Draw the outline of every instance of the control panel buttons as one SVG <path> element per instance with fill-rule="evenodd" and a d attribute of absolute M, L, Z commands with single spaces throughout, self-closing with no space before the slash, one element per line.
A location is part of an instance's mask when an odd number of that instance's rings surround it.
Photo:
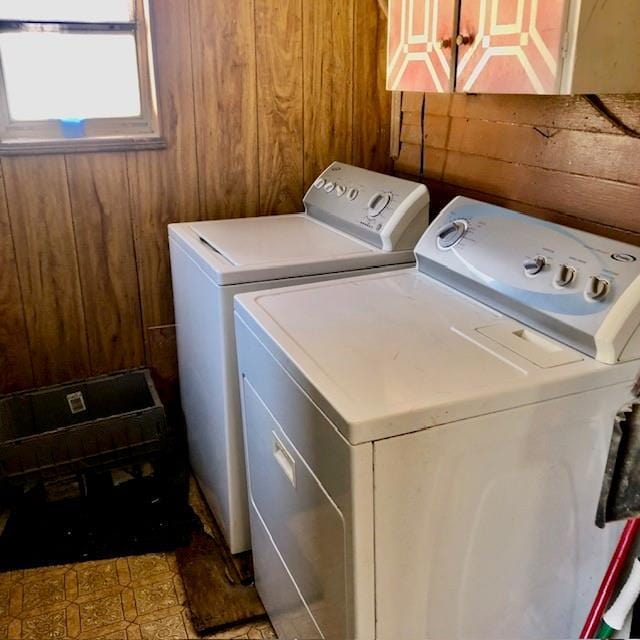
<path fill-rule="evenodd" d="M 324 187 L 326 183 L 326 180 L 323 178 L 319 178 L 314 182 L 314 186 L 316 189 L 320 189 Z"/>
<path fill-rule="evenodd" d="M 461 240 L 467 231 L 467 223 L 462 220 L 457 220 L 443 226 L 438 232 L 437 237 L 437 244 L 440 249 L 447 249 L 451 248 Z"/>
<path fill-rule="evenodd" d="M 335 183 L 331 182 L 327 182 L 324 186 L 324 188 L 325 192 L 329 193 L 333 192 L 336 186 Z"/>
<path fill-rule="evenodd" d="M 541 272 L 545 267 L 547 262 L 545 256 L 538 255 L 531 259 L 527 259 L 523 264 L 523 268 L 526 275 L 531 277 L 535 276 Z"/>
<path fill-rule="evenodd" d="M 553 283 L 556 287 L 561 288 L 566 287 L 572 283 L 575 278 L 576 273 L 574 268 L 568 265 L 564 264 L 560 264 L 554 277 Z"/>
<path fill-rule="evenodd" d="M 347 188 L 342 185 L 337 185 L 336 188 L 336 193 L 337 197 L 342 197 L 345 193 Z"/>
<path fill-rule="evenodd" d="M 350 201 L 354 201 L 358 196 L 359 194 L 359 190 L 355 188 L 351 188 L 348 193 L 348 197 Z"/>
<path fill-rule="evenodd" d="M 599 301 L 605 298 L 609 290 L 609 282 L 596 276 L 590 276 L 587 283 L 584 293 L 585 297 L 588 301 Z"/>
<path fill-rule="evenodd" d="M 370 218 L 374 218 L 380 215 L 389 204 L 391 200 L 391 194 L 387 193 L 378 192 L 372 196 L 368 204 L 368 215 Z"/>

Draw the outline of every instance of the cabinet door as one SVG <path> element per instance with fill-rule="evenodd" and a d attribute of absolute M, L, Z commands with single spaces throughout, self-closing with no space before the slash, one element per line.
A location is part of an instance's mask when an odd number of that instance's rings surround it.
<path fill-rule="evenodd" d="M 569 0 L 461 0 L 460 20 L 459 25 L 456 90 L 462 92 L 489 93 L 558 93 L 562 69 L 562 51 Z"/>
<path fill-rule="evenodd" d="M 456 6 L 460 0 L 390 0 L 389 7 L 388 61 L 387 88 L 391 90 L 430 92 L 450 92 L 453 87 L 452 52 L 455 30 Z"/>

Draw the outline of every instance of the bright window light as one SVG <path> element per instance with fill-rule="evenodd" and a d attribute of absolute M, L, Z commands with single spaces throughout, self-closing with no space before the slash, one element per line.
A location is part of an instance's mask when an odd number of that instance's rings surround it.
<path fill-rule="evenodd" d="M 131 33 L 103 34 L 40 32 L 0 33 L 0 53 L 10 116 L 13 121 L 26 121 L 134 117 L 141 114 L 141 104 L 135 36 Z M 57 4 L 78 5 L 111 4 L 102 0 L 81 0 L 64 2 L 13 0 L 9 4 L 23 4 L 56 6 L 56 17 L 59 13 Z M 125 3 L 112 0 L 114 5 Z"/>
<path fill-rule="evenodd" d="M 0 0 L 0 20 L 11 20 L 49 22 L 129 22 L 132 18 L 132 0 Z"/>

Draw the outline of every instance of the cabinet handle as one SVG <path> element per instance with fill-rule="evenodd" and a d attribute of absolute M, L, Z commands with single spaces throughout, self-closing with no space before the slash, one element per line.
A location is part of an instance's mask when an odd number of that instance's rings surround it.
<path fill-rule="evenodd" d="M 436 42 L 436 48 L 439 49 L 443 49 L 450 48 L 452 43 L 451 39 L 447 38 L 448 39 L 441 39 Z"/>
<path fill-rule="evenodd" d="M 456 44 L 459 46 L 470 44 L 472 41 L 472 37 L 470 36 L 464 36 L 460 34 L 460 35 L 457 36 L 456 40 Z"/>

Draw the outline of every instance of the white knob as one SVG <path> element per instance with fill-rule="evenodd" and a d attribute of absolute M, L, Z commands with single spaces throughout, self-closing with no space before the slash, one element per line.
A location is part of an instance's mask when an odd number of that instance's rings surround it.
<path fill-rule="evenodd" d="M 387 193 L 378 192 L 371 198 L 368 204 L 368 217 L 374 218 L 381 214 L 391 201 L 391 195 Z"/>
<path fill-rule="evenodd" d="M 526 260 L 523 265 L 524 270 L 526 275 L 532 277 L 536 275 L 541 272 L 544 268 L 546 264 L 546 257 L 538 255 L 533 258 Z"/>
<path fill-rule="evenodd" d="M 604 279 L 594 276 L 590 276 L 587 283 L 584 293 L 585 297 L 588 301 L 594 301 L 603 300 L 607 295 L 609 288 L 609 283 Z"/>
<path fill-rule="evenodd" d="M 575 276 L 575 269 L 565 264 L 561 264 L 558 268 L 557 272 L 554 278 L 554 285 L 559 288 L 562 288 L 568 286 L 574 280 Z"/>
<path fill-rule="evenodd" d="M 437 239 L 437 246 L 443 250 L 449 249 L 458 243 L 464 236 L 467 230 L 467 223 L 463 220 L 456 220 L 447 224 L 438 230 Z"/>

